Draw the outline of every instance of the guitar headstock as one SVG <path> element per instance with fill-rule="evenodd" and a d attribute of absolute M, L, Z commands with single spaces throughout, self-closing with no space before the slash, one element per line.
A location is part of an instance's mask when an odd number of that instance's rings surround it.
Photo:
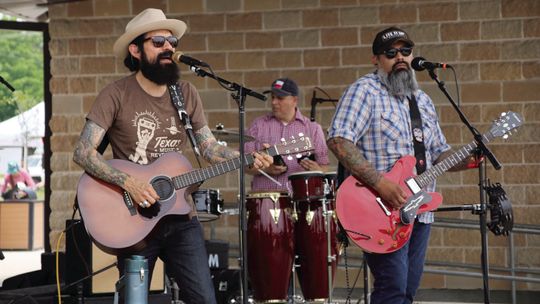
<path fill-rule="evenodd" d="M 503 112 L 498 119 L 495 120 L 490 129 L 489 132 L 493 137 L 501 137 L 501 136 L 505 139 L 511 135 L 511 131 L 519 127 L 523 124 L 523 119 L 521 115 L 515 112 L 510 111 L 508 112 Z"/>
<path fill-rule="evenodd" d="M 281 155 L 289 155 L 296 154 L 297 159 L 302 156 L 302 153 L 309 151 L 314 150 L 310 138 L 306 136 L 305 137 L 303 133 L 299 133 L 298 137 L 291 136 L 287 141 L 283 137 L 280 143 L 274 145 L 267 149 L 267 153 L 272 156 Z"/>

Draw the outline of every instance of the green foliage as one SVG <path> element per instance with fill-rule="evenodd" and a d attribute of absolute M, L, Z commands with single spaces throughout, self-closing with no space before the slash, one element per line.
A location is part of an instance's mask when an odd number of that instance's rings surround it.
<path fill-rule="evenodd" d="M 0 122 L 23 112 L 43 100 L 44 90 L 43 59 L 43 38 L 41 32 L 36 32 L 9 30 L 0 30 L 0 75 L 14 87 L 16 91 L 12 93 L 8 88 L 0 83 Z"/>

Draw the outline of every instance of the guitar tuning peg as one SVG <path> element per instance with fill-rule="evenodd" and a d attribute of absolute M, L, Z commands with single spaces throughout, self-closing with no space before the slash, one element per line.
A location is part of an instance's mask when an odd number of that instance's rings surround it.
<path fill-rule="evenodd" d="M 287 156 L 287 159 L 290 161 L 293 159 L 292 156 L 288 155 L 290 156 Z"/>
<path fill-rule="evenodd" d="M 299 137 L 303 137 L 304 135 L 301 131 L 298 135 Z"/>
<path fill-rule="evenodd" d="M 298 159 L 302 157 L 302 154 L 298 153 L 297 155 L 296 153 L 296 158 Z"/>
<path fill-rule="evenodd" d="M 506 112 L 502 112 L 501 115 L 501 117 L 503 117 L 507 115 L 507 113 Z"/>
<path fill-rule="evenodd" d="M 506 140 L 507 138 L 508 140 L 509 135 L 507 134 L 505 134 L 501 137 Z"/>
<path fill-rule="evenodd" d="M 281 142 L 285 142 L 286 141 L 285 138 L 281 138 L 280 140 Z"/>

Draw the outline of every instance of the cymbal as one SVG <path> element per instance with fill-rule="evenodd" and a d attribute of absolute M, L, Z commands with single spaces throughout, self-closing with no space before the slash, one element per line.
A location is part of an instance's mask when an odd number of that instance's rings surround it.
<path fill-rule="evenodd" d="M 239 142 L 240 140 L 240 135 L 238 132 L 234 131 L 227 130 L 221 129 L 214 129 L 216 130 L 212 130 L 212 132 L 217 139 L 221 141 L 230 142 Z M 253 137 L 248 135 L 244 135 L 244 142 L 253 141 L 256 139 Z"/>

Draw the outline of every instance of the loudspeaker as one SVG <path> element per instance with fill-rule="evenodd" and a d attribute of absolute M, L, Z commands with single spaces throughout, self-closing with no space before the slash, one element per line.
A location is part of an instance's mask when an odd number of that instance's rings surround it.
<path fill-rule="evenodd" d="M 239 269 L 221 269 L 217 270 L 212 270 L 211 273 L 214 286 L 217 303 L 221 304 L 236 303 L 230 300 L 240 297 L 241 293 L 240 286 L 241 275 Z M 251 292 L 249 289 L 249 295 Z"/>
<path fill-rule="evenodd" d="M 107 254 L 93 244 L 84 227 L 82 221 L 78 220 L 67 220 L 66 227 L 70 228 L 66 231 L 65 276 L 64 278 L 67 285 L 71 284 L 96 272 L 103 271 L 83 281 L 83 296 L 89 296 L 115 292 L 115 284 L 119 278 L 119 274 L 117 268 L 113 265 L 116 261 L 116 256 Z M 150 285 L 150 291 L 163 291 L 165 288 L 165 274 L 163 262 L 158 259 L 154 268 L 153 276 Z M 67 292 L 73 294 L 77 292 L 76 286 Z"/>
<path fill-rule="evenodd" d="M 229 244 L 227 241 L 215 240 L 205 240 L 205 246 L 207 251 L 209 268 L 212 270 L 219 269 L 228 269 L 228 260 Z"/>

